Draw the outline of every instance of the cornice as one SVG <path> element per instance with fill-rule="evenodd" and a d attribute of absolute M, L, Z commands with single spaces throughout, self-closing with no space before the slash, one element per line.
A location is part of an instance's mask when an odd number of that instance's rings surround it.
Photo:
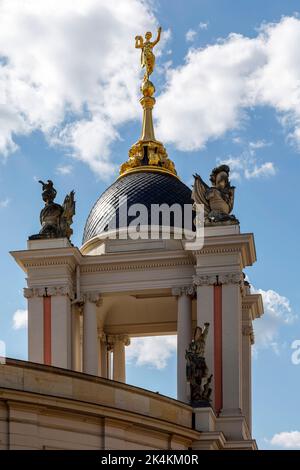
<path fill-rule="evenodd" d="M 40 249 L 17 251 L 10 252 L 10 253 L 22 269 L 26 272 L 28 268 L 37 268 L 51 266 L 68 266 L 70 270 L 74 270 L 76 265 L 81 263 L 83 257 L 77 247 L 64 247 L 62 248 L 56 248 Z"/>
<path fill-rule="evenodd" d="M 130 262 L 116 263 L 101 263 L 102 260 L 99 260 L 99 264 L 90 264 L 82 265 L 80 269 L 82 274 L 87 273 L 107 272 L 120 271 L 133 271 L 149 269 L 157 269 L 170 268 L 180 266 L 193 266 L 192 260 L 188 258 L 184 258 L 180 259 L 169 259 L 158 261 L 143 261 L 131 263 Z"/>
<path fill-rule="evenodd" d="M 76 265 L 75 261 L 69 258 L 39 258 L 41 259 L 25 261 L 23 263 L 24 268 L 36 268 L 52 266 L 67 266 L 72 270 L 70 271 L 74 271 Z"/>
<path fill-rule="evenodd" d="M 252 320 L 256 320 L 254 319 L 259 318 L 264 314 L 264 309 L 263 302 L 261 294 L 248 294 L 243 297 L 242 302 L 242 309 L 245 310 L 249 310 Z"/>
<path fill-rule="evenodd" d="M 256 253 L 254 241 L 254 237 L 252 233 L 246 233 L 244 234 L 237 234 L 214 236 L 205 237 L 204 242 L 204 247 L 200 250 L 196 250 L 193 252 L 195 256 L 199 257 L 207 255 L 216 254 L 229 254 L 236 253 L 241 255 L 243 264 L 243 267 L 247 266 L 251 266 L 256 260 Z"/>

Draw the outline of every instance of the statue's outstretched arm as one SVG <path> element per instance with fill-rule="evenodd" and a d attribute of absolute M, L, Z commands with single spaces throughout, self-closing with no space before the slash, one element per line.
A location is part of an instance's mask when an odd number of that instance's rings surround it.
<path fill-rule="evenodd" d="M 160 26 L 158 29 L 158 32 L 156 40 L 152 42 L 152 46 L 154 47 L 160 40 L 162 28 Z"/>

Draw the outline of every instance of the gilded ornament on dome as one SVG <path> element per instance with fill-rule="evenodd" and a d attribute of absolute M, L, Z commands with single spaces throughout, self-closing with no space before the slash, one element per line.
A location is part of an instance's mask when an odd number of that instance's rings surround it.
<path fill-rule="evenodd" d="M 120 177 L 131 171 L 143 171 L 147 170 L 165 172 L 173 175 L 177 175 L 174 163 L 169 159 L 165 148 L 162 143 L 156 140 L 154 132 L 152 113 L 153 108 L 155 104 L 155 99 L 153 96 L 155 92 L 154 84 L 150 81 L 149 77 L 153 73 L 155 66 L 155 56 L 153 52 L 154 46 L 159 42 L 161 35 L 161 29 L 159 27 L 157 37 L 154 41 L 151 41 L 152 36 L 152 32 L 147 32 L 144 39 L 142 36 L 136 36 L 135 41 L 135 47 L 141 50 L 141 65 L 145 70 L 143 80 L 140 88 L 143 96 L 140 100 L 141 105 L 143 109 L 143 119 L 142 132 L 139 141 L 130 148 L 128 161 L 122 164 L 120 168 Z"/>

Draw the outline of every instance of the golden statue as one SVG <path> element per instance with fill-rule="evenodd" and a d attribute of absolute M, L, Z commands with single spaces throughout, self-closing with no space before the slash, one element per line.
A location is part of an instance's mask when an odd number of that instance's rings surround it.
<path fill-rule="evenodd" d="M 161 31 L 161 27 L 159 27 L 157 36 L 156 40 L 151 42 L 152 34 L 151 32 L 146 32 L 145 37 L 145 42 L 142 36 L 135 36 L 135 47 L 141 49 L 142 49 L 141 54 L 141 66 L 146 69 L 144 76 L 144 81 L 149 80 L 150 75 L 152 74 L 155 66 L 155 56 L 153 53 L 153 49 L 156 44 L 160 41 Z"/>

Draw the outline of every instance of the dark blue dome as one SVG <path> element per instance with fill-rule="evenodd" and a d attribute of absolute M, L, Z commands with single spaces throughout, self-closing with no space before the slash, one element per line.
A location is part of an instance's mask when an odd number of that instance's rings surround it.
<path fill-rule="evenodd" d="M 147 207 L 149 216 L 148 223 L 150 226 L 151 204 L 167 204 L 170 206 L 176 203 L 182 207 L 186 204 L 192 204 L 191 197 L 191 190 L 177 178 L 171 175 L 164 173 L 144 171 L 128 174 L 117 180 L 102 194 L 93 207 L 89 215 L 85 226 L 83 238 L 83 244 L 96 236 L 105 233 L 110 225 L 113 219 L 116 218 L 116 228 L 126 227 L 135 217 L 126 216 L 126 220 L 119 220 L 119 198 L 123 196 L 127 196 L 127 203 L 128 207 L 134 204 L 142 204 Z M 174 228 L 174 221 L 171 217 L 170 226 Z"/>

